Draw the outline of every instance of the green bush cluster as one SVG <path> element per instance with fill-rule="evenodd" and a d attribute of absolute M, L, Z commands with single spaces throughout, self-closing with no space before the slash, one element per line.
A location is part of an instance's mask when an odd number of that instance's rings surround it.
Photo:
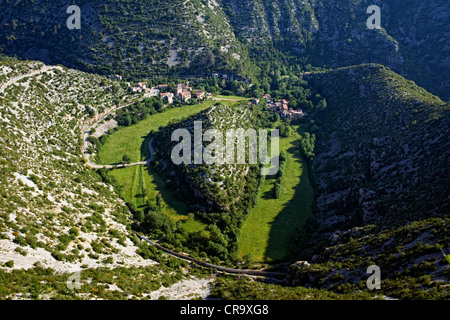
<path fill-rule="evenodd" d="M 274 186 L 274 188 L 273 195 L 274 199 L 278 199 L 280 196 L 282 188 L 283 178 L 286 164 L 287 160 L 287 155 L 283 150 L 280 154 L 279 165 L 279 169 L 276 175 L 276 182 Z"/>

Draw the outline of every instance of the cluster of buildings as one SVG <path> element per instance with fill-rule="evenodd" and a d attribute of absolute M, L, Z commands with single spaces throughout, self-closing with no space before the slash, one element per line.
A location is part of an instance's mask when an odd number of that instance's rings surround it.
<path fill-rule="evenodd" d="M 210 97 L 211 95 L 201 90 L 193 90 L 189 85 L 189 83 L 185 84 L 177 84 L 173 92 L 170 92 L 169 85 L 165 84 L 161 84 L 156 87 L 148 87 L 147 82 L 140 82 L 132 88 L 132 92 L 145 92 L 147 96 L 160 96 L 164 103 L 172 104 L 176 99 L 182 102 L 182 103 L 186 103 L 193 98 L 200 100 L 202 100 L 207 97 Z"/>
<path fill-rule="evenodd" d="M 132 89 L 133 92 L 145 92 L 147 97 L 154 96 L 160 96 L 163 102 L 171 105 L 176 99 L 183 103 L 187 103 L 193 98 L 200 100 L 212 97 L 211 93 L 208 93 L 201 90 L 194 90 L 189 86 L 189 82 L 174 85 L 176 86 L 172 93 L 168 84 L 161 84 L 156 87 L 148 87 L 147 82 L 139 82 Z M 280 115 L 280 117 L 291 120 L 301 118 L 305 116 L 304 112 L 300 109 L 296 110 L 289 108 L 289 102 L 284 99 L 274 101 L 269 94 L 265 94 L 263 97 L 267 103 L 267 108 L 272 110 Z M 254 98 L 248 103 L 249 107 L 253 104 L 260 104 L 260 98 Z M 220 74 L 214 72 L 213 76 L 220 77 Z M 229 77 L 225 75 L 221 75 L 224 79 Z M 311 72 L 306 72 L 301 75 L 307 75 Z"/>
<path fill-rule="evenodd" d="M 273 110 L 273 111 L 279 113 L 282 118 L 293 119 L 301 118 L 305 116 L 304 112 L 300 109 L 301 110 L 295 110 L 293 109 L 288 106 L 289 102 L 287 100 L 283 99 L 276 101 L 275 102 L 269 94 L 265 94 L 262 99 L 265 99 L 267 103 L 267 108 Z M 260 99 L 256 98 L 253 98 L 249 104 L 258 104 L 260 103 Z"/>
<path fill-rule="evenodd" d="M 304 72 L 300 73 L 300 75 L 301 77 L 310 75 L 313 73 L 311 72 Z"/>

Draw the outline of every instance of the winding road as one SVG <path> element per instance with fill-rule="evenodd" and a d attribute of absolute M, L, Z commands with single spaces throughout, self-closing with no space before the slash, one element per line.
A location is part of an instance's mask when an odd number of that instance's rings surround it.
<path fill-rule="evenodd" d="M 149 243 L 164 252 L 174 257 L 185 260 L 193 262 L 199 265 L 204 267 L 216 269 L 218 271 L 232 274 L 236 274 L 252 276 L 258 276 L 262 277 L 271 278 L 277 281 L 283 281 L 286 277 L 286 273 L 277 272 L 273 272 L 262 270 L 249 270 L 229 268 L 208 263 L 191 257 L 187 255 L 176 252 L 162 246 L 153 241 L 150 240 L 145 237 L 134 231 L 138 238 Z"/>
<path fill-rule="evenodd" d="M 7 87 L 14 84 L 20 80 L 24 78 L 31 77 L 49 70 L 56 69 L 63 70 L 61 67 L 57 66 L 50 66 L 44 65 L 41 69 L 32 71 L 29 72 L 12 78 L 7 81 L 0 86 L 0 93 L 4 91 Z"/>
<path fill-rule="evenodd" d="M 273 272 L 262 270 L 254 270 L 234 269 L 216 265 L 202 261 L 184 254 L 173 251 L 150 240 L 136 232 L 133 231 L 137 236 L 140 239 L 149 243 L 165 253 L 177 258 L 189 261 L 204 267 L 216 269 L 217 271 L 226 273 L 269 278 L 275 281 L 284 281 L 286 277 L 286 273 L 277 272 Z M 92 129 L 96 126 L 109 115 L 119 109 L 128 106 L 124 105 L 110 111 L 99 120 L 84 130 L 83 138 L 84 142 L 82 149 L 84 156 L 87 161 L 86 165 L 94 169 L 111 169 L 135 166 L 138 165 L 150 165 L 150 163 L 153 159 L 154 154 L 153 141 L 153 137 L 149 142 L 148 146 L 150 151 L 151 156 L 147 161 L 128 164 L 110 165 L 99 165 L 91 162 L 89 158 L 89 153 L 87 152 L 88 146 L 88 138 Z"/>
<path fill-rule="evenodd" d="M 136 232 L 134 233 L 141 239 L 149 243 L 162 251 L 174 257 L 193 262 L 204 267 L 216 269 L 217 271 L 235 274 L 254 276 L 260 276 L 273 278 L 278 281 L 283 281 L 285 277 L 284 273 L 264 271 L 265 270 L 246 270 L 229 268 L 208 263 L 191 257 L 187 255 L 172 251 L 148 239 Z M 90 125 L 86 123 L 83 127 L 83 140 L 84 142 L 81 150 L 88 166 L 94 169 L 101 169 L 103 168 L 112 169 L 120 167 L 127 167 L 139 165 L 150 165 L 154 155 L 153 138 L 149 141 L 148 145 L 150 152 L 150 157 L 147 161 L 128 164 L 110 165 L 99 165 L 91 162 L 90 160 L 89 153 L 87 152 L 89 144 L 88 139 L 92 129 L 96 126 L 109 115 L 118 110 L 126 107 L 136 102 L 134 101 L 112 109 L 103 115 L 94 124 Z M 52 69 L 58 69 L 62 70 L 62 68 L 58 66 L 43 66 L 41 69 L 32 71 L 10 79 L 4 83 L 0 85 L 0 94 L 9 86 L 14 84 L 21 79 L 34 76 Z M 227 99 L 219 99 L 223 101 Z"/>
<path fill-rule="evenodd" d="M 127 164 L 109 165 L 99 165 L 91 162 L 89 158 L 89 154 L 86 150 L 84 154 L 85 155 L 85 159 L 87 159 L 87 166 L 91 167 L 93 169 L 102 169 L 104 168 L 109 169 L 122 168 L 135 166 L 140 165 L 145 165 L 149 166 L 152 160 L 153 160 L 154 150 L 152 145 L 153 141 L 153 137 L 149 142 L 148 146 L 150 151 L 151 155 L 149 159 L 143 162 L 139 162 Z"/>
<path fill-rule="evenodd" d="M 93 128 L 97 126 L 110 115 L 116 111 L 124 108 L 136 102 L 134 101 L 127 104 L 114 108 L 105 114 L 98 120 L 93 124 L 83 128 L 83 141 L 82 152 L 86 161 L 87 166 L 93 169 L 104 169 L 102 168 L 111 169 L 128 167 L 140 165 L 145 165 L 149 166 L 151 161 L 153 160 L 154 150 L 152 145 L 153 141 L 153 138 L 150 140 L 148 145 L 151 155 L 149 159 L 143 162 L 139 162 L 127 164 L 109 165 L 100 165 L 93 163 L 90 159 L 90 154 L 88 151 L 89 145 L 88 138 L 90 135 Z"/>

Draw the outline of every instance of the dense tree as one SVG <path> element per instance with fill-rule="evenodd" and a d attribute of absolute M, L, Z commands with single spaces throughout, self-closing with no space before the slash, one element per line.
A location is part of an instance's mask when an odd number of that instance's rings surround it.
<path fill-rule="evenodd" d="M 172 232 L 174 227 L 174 221 L 168 216 L 163 213 L 154 211 L 150 211 L 146 213 L 142 226 L 146 232 L 151 233 L 158 233 L 164 235 L 166 235 Z"/>
<path fill-rule="evenodd" d="M 131 164 L 131 157 L 127 154 L 125 154 L 122 158 L 123 163 L 129 164 L 130 162 Z"/>

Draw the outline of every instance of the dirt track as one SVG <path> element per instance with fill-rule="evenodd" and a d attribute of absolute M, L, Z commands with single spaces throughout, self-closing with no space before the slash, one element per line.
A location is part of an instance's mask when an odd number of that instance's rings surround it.
<path fill-rule="evenodd" d="M 229 268 L 208 263 L 202 261 L 188 256 L 184 254 L 179 253 L 166 248 L 150 240 L 136 232 L 134 233 L 141 239 L 149 243 L 164 252 L 172 256 L 185 260 L 193 262 L 204 267 L 216 269 L 218 271 L 234 274 L 239 274 L 253 276 L 259 276 L 271 278 L 274 278 L 281 281 L 285 279 L 286 275 L 285 273 L 277 272 L 273 272 L 261 270 L 249 270 L 237 269 Z"/>

